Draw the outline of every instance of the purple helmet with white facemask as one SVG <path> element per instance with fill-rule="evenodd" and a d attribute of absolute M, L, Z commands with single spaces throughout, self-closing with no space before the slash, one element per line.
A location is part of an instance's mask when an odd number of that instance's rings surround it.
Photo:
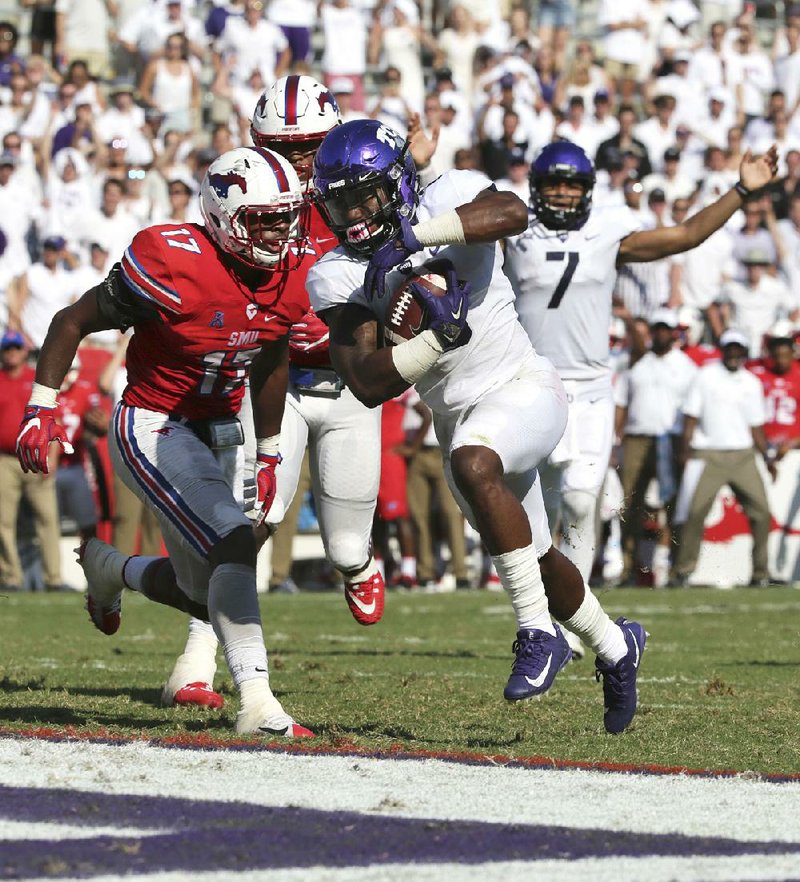
<path fill-rule="evenodd" d="M 348 250 L 363 256 L 371 255 L 378 247 L 398 234 L 401 217 L 413 218 L 418 204 L 418 185 L 416 168 L 405 139 L 386 125 L 374 120 L 355 120 L 333 128 L 325 137 L 315 157 L 313 179 L 316 192 L 315 198 L 322 214 L 329 227 Z M 352 212 L 359 207 L 362 212 Z"/>
<path fill-rule="evenodd" d="M 546 145 L 533 161 L 529 178 L 531 205 L 539 221 L 547 228 L 553 230 L 577 230 L 584 225 L 589 216 L 595 177 L 594 167 L 591 160 L 581 147 L 569 141 L 559 141 Z M 541 187 L 564 181 L 581 184 L 584 193 L 579 197 L 569 200 L 558 196 L 556 203 L 546 200 L 541 191 Z"/>

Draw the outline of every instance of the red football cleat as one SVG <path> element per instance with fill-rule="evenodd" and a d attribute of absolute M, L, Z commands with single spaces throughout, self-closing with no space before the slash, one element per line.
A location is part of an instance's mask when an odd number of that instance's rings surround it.
<path fill-rule="evenodd" d="M 214 691 L 208 683 L 200 682 L 194 682 L 186 685 L 176 691 L 172 700 L 173 705 L 208 707 L 214 709 L 221 709 L 225 703 L 222 695 Z"/>
<path fill-rule="evenodd" d="M 375 624 L 381 619 L 384 609 L 385 586 L 383 578 L 377 571 L 374 575 L 361 582 L 345 582 L 345 597 L 354 619 L 360 624 L 365 626 Z"/>

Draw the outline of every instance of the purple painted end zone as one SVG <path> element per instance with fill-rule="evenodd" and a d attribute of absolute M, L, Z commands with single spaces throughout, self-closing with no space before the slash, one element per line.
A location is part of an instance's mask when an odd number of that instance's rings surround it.
<path fill-rule="evenodd" d="M 128 826 L 158 831 L 142 838 L 101 836 L 71 840 L 4 842 L 1 879 L 23 879 L 37 876 L 90 878 L 102 874 L 166 871 L 269 869 L 320 865 L 336 867 L 399 863 L 478 863 L 519 860 L 670 856 L 679 857 L 797 854 L 800 862 L 800 845 L 777 842 L 742 842 L 726 839 L 526 825 L 410 819 L 294 808 L 276 808 L 237 803 L 135 796 L 118 796 L 74 791 L 0 787 L 0 818 L 18 821 L 62 823 L 88 827 Z"/>

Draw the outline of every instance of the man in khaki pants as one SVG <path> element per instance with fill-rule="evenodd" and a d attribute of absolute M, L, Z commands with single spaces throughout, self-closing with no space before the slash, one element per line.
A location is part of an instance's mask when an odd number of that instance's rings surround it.
<path fill-rule="evenodd" d="M 697 564 L 705 519 L 720 488 L 727 483 L 747 514 L 753 536 L 751 586 L 768 585 L 767 546 L 770 522 L 770 515 L 764 483 L 756 465 L 754 446 L 764 458 L 773 480 L 776 474 L 775 464 L 769 454 L 763 427 L 765 420 L 764 399 L 760 381 L 743 367 L 749 348 L 749 339 L 740 330 L 728 329 L 721 336 L 722 361 L 710 363 L 700 370 L 684 404 L 683 456 L 687 461 L 677 505 L 676 521 L 683 522 L 680 544 L 674 569 L 673 584 L 685 586 Z"/>
<path fill-rule="evenodd" d="M 472 587 L 467 574 L 464 519 L 447 484 L 445 476 L 442 453 L 431 425 L 422 444 L 409 462 L 407 484 L 409 512 L 418 536 L 417 549 L 417 580 L 421 586 L 429 586 L 436 581 L 436 576 L 431 529 L 432 502 L 436 499 L 447 529 L 452 569 L 457 588 L 462 589 Z"/>
<path fill-rule="evenodd" d="M 20 499 L 24 495 L 33 512 L 44 572 L 46 590 L 58 590 L 61 585 L 60 550 L 60 534 L 54 474 L 23 473 L 19 466 L 15 450 L 18 428 L 31 392 L 35 370 L 26 364 L 27 352 L 22 334 L 15 331 L 7 331 L 0 342 L 0 499 L 0 590 L 19 590 L 22 586 L 22 571 L 17 548 L 17 521 Z"/>

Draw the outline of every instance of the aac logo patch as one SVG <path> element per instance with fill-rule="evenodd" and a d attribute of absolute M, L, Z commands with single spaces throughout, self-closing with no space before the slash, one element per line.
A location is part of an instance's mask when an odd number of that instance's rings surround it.
<path fill-rule="evenodd" d="M 215 311 L 215 312 L 209 324 L 209 327 L 218 328 L 224 328 L 224 313 L 221 311 Z"/>
<path fill-rule="evenodd" d="M 257 315 L 258 309 L 256 305 L 250 302 L 246 307 L 246 314 L 249 320 L 251 320 Z"/>

